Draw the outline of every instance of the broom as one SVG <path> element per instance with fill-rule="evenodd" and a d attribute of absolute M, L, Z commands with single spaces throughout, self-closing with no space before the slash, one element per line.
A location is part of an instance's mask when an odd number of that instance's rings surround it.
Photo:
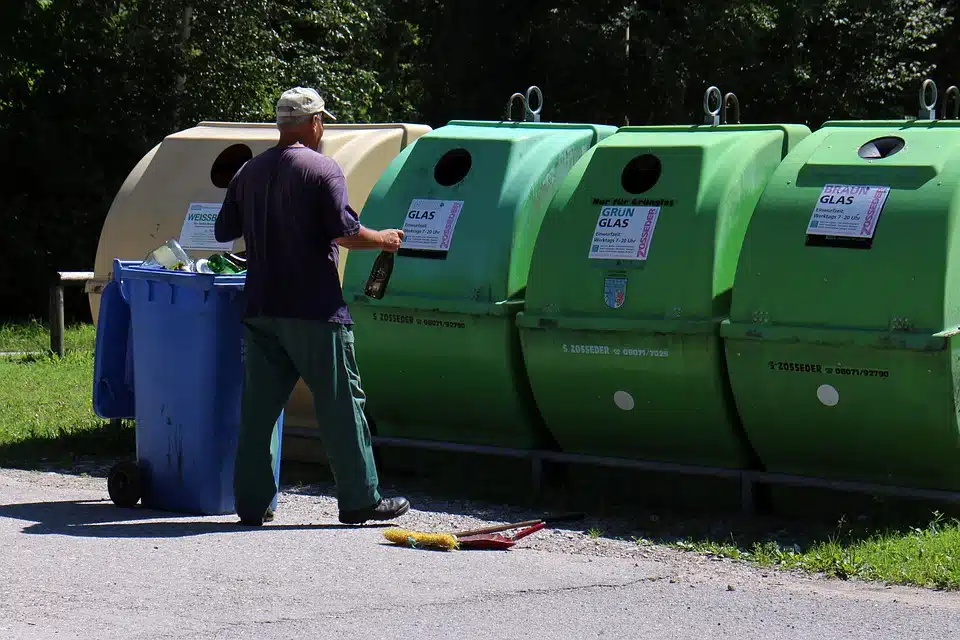
<path fill-rule="evenodd" d="M 485 535 L 522 527 L 532 527 L 562 521 L 580 520 L 585 516 L 582 512 L 500 525 L 496 525 L 475 529 L 452 532 L 420 532 L 397 528 L 391 528 L 384 531 L 384 537 L 392 543 L 403 546 L 418 547 L 426 547 L 447 550 L 452 550 L 460 547 L 459 539 L 468 537 Z"/>

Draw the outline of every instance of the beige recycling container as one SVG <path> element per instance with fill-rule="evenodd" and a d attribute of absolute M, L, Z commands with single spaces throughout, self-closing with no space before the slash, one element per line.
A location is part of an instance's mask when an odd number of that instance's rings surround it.
<path fill-rule="evenodd" d="M 197 259 L 224 250 L 243 250 L 242 238 L 232 246 L 217 244 L 213 235 L 213 224 L 229 181 L 247 160 L 276 144 L 279 134 L 274 124 L 201 122 L 197 126 L 168 136 L 141 159 L 123 183 L 109 210 L 102 229 L 95 262 L 95 279 L 87 284 L 93 322 L 97 322 L 100 292 L 110 275 L 114 258 L 139 260 L 170 238 L 177 238 L 192 258 Z M 360 213 L 373 186 L 400 151 L 432 128 L 425 125 L 395 124 L 328 124 L 319 151 L 337 160 L 345 174 L 350 203 Z M 316 427 L 310 392 L 300 380 L 286 410 L 285 424 L 295 427 Z M 339 269 L 342 280 L 347 251 L 341 248 Z"/>

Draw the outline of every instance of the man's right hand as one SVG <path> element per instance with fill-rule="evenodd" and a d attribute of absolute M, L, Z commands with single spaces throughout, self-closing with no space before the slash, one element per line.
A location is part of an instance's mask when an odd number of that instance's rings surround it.
<path fill-rule="evenodd" d="M 379 232 L 381 243 L 381 249 L 387 252 L 394 253 L 399 250 L 404 234 L 403 230 L 393 229 L 387 229 Z"/>

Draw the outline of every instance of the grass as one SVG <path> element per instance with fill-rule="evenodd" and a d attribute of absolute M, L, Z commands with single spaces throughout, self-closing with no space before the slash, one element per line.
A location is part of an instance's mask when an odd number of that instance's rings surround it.
<path fill-rule="evenodd" d="M 129 455 L 134 449 L 133 430 L 126 426 L 113 426 L 95 415 L 91 407 L 94 337 L 94 329 L 90 324 L 68 328 L 65 337 L 67 352 L 62 360 L 48 353 L 0 357 L 0 464 L 8 466 L 28 466 L 46 463 L 70 462 L 79 458 L 123 453 Z M 0 327 L 0 352 L 25 351 L 43 351 L 49 344 L 49 334 L 38 322 L 24 325 Z"/>
<path fill-rule="evenodd" d="M 49 351 L 50 345 L 50 338 L 48 328 L 38 321 L 32 321 L 28 323 L 12 325 L 0 325 L 0 352 L 42 352 Z M 90 324 L 84 324 L 69 328 L 64 337 L 65 346 L 68 351 L 83 351 L 92 353 L 95 337 L 95 328 Z"/>
<path fill-rule="evenodd" d="M 894 529 L 864 535 L 846 527 L 842 520 L 835 533 L 824 540 L 816 541 L 804 547 L 799 544 L 784 545 L 776 541 L 755 541 L 748 546 L 738 544 L 735 539 L 723 541 L 685 539 L 672 543 L 675 548 L 713 556 L 745 561 L 759 566 L 792 570 L 797 569 L 845 579 L 855 578 L 901 585 L 913 585 L 946 590 L 960 590 L 960 519 L 947 519 L 939 512 L 934 512 L 932 520 L 925 527 L 908 527 L 904 530 Z"/>
<path fill-rule="evenodd" d="M 781 521 L 762 522 L 758 519 L 720 523 L 689 514 L 672 517 L 650 515 L 648 532 L 639 537 L 636 530 L 611 531 L 612 537 L 632 538 L 639 544 L 661 544 L 691 552 L 737 560 L 764 567 L 820 573 L 844 579 L 852 578 L 952 590 L 960 590 L 960 521 L 936 512 L 923 526 L 892 526 L 859 522 L 852 527 L 845 520 L 826 530 L 806 522 L 785 524 Z M 0 357 L 0 465 L 27 468 L 68 466 L 84 459 L 104 460 L 130 456 L 136 448 L 132 425 L 112 425 L 94 415 L 91 406 L 94 328 L 87 324 L 68 328 L 65 340 L 68 351 L 62 360 L 47 354 Z M 36 322 L 17 326 L 0 326 L 0 351 L 47 351 L 49 338 L 46 328 Z M 604 529 L 589 527 L 587 536 L 596 539 L 606 536 Z"/>

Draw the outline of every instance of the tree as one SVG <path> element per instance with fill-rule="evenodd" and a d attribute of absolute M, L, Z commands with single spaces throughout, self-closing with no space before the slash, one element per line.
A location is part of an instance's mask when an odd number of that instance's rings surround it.
<path fill-rule="evenodd" d="M 9 268 L 0 270 L 0 289 L 6 316 L 46 313 L 46 274 L 55 269 L 90 269 L 104 216 L 122 180 L 145 152 L 168 134 L 205 120 L 272 121 L 275 101 L 283 89 L 297 84 L 318 87 L 341 122 L 418 121 L 438 127 L 455 118 L 501 119 L 510 95 L 536 83 L 544 92 L 543 120 L 617 124 L 692 124 L 702 122 L 702 94 L 710 84 L 738 94 L 744 122 L 800 122 L 815 128 L 828 118 L 899 118 L 917 113 L 917 93 L 924 77 L 935 77 L 942 92 L 960 81 L 960 48 L 950 28 L 960 10 L 958 0 L 615 0 L 535 2 L 427 0 L 238 0 L 229 4 L 184 0 L 25 0 L 0 3 L 0 147 L 5 155 L 0 180 L 0 249 Z"/>
<path fill-rule="evenodd" d="M 918 107 L 916 97 L 922 81 L 933 69 L 935 44 L 950 23 L 944 7 L 924 0 L 784 0 L 768 4 L 775 21 L 763 33 L 760 41 L 766 53 L 746 67 L 744 76 L 756 90 L 750 98 L 759 115 L 772 120 L 802 122 L 815 127 L 828 119 L 858 119 L 901 118 L 905 115 L 916 115 Z"/>

